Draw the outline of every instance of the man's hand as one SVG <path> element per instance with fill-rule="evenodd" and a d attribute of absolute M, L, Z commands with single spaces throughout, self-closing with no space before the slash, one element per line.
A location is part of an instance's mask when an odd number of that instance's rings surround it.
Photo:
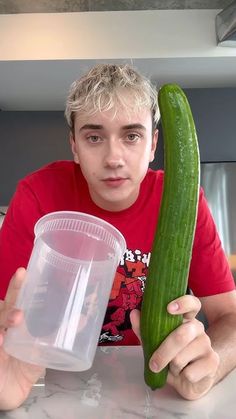
<path fill-rule="evenodd" d="M 18 407 L 27 397 L 33 385 L 44 372 L 44 368 L 22 362 L 8 355 L 4 350 L 2 346 L 7 328 L 12 327 L 16 327 L 22 320 L 23 314 L 20 310 L 14 309 L 15 302 L 20 289 L 25 277 L 25 270 L 21 268 L 17 270 L 10 282 L 5 300 L 0 302 L 0 410 L 9 410 Z"/>
<path fill-rule="evenodd" d="M 189 400 L 194 400 L 199 398 L 209 391 L 214 384 L 217 371 L 219 364 L 219 356 L 212 348 L 210 339 L 205 332 L 203 324 L 195 318 L 201 307 L 200 301 L 196 297 L 189 295 L 185 295 L 168 304 L 167 311 L 172 315 L 183 314 L 183 323 L 167 337 L 153 354 L 149 362 L 150 369 L 154 372 L 160 371 L 169 364 L 169 369 L 167 382 L 174 387 L 181 396 Z M 130 317 L 133 329 L 140 340 L 140 312 L 137 310 L 133 310 Z"/>

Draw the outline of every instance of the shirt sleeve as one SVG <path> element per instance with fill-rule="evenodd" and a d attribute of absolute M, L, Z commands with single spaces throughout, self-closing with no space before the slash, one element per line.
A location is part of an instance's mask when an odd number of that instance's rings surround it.
<path fill-rule="evenodd" d="M 225 254 L 211 213 L 209 208 L 202 187 L 200 192 L 197 222 L 190 269 L 189 276 L 189 286 L 195 296 L 202 297 L 227 292 L 235 289 L 235 283 Z"/>
<path fill-rule="evenodd" d="M 34 225 L 41 215 L 41 211 L 40 206 L 34 193 L 29 184 L 25 181 L 21 181 L 18 186 L 13 198 L 11 201 L 1 229 L 0 230 L 0 265 L 1 269 L 0 280 L 0 299 L 4 299 L 11 278 L 18 267 L 25 267 L 26 269 L 31 253 L 34 240 Z"/>

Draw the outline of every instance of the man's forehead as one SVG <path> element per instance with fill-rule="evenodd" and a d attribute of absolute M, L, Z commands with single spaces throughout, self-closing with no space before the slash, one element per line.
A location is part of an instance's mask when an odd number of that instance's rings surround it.
<path fill-rule="evenodd" d="M 139 108 L 137 109 L 127 108 L 124 106 L 117 107 L 112 107 L 111 109 L 98 111 L 94 110 L 85 111 L 81 111 L 75 112 L 75 123 L 80 126 L 87 125 L 106 125 L 107 123 L 114 122 L 120 123 L 122 125 L 143 125 L 148 122 L 152 120 L 152 115 L 151 110 L 146 107 Z"/>

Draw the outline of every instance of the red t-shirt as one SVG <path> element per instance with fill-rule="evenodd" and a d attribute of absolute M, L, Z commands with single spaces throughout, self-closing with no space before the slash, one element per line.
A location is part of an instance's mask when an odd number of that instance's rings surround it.
<path fill-rule="evenodd" d="M 65 210 L 85 212 L 101 218 L 112 224 L 121 231 L 127 241 L 127 249 L 117 270 L 100 338 L 100 343 L 127 345 L 139 344 L 131 328 L 129 318 L 130 311 L 136 307 L 140 307 L 150 256 L 161 198 L 163 182 L 163 172 L 149 170 L 141 185 L 139 197 L 131 207 L 119 212 L 112 212 L 104 210 L 95 205 L 90 197 L 87 184 L 78 165 L 70 161 L 60 161 L 48 165 L 29 175 L 19 183 L 15 194 L 11 202 L 0 233 L 0 265 L 1 269 L 0 290 L 0 299 L 4 298 L 10 278 L 19 266 L 26 267 L 32 250 L 34 238 L 34 225 L 40 217 L 50 212 Z M 229 291 L 235 289 L 234 281 L 225 256 L 211 215 L 202 190 L 200 194 L 197 224 L 189 277 L 189 287 L 196 296 L 201 297 Z"/>

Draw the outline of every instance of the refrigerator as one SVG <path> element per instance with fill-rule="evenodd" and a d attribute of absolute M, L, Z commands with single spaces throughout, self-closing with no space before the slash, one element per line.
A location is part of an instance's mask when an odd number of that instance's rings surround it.
<path fill-rule="evenodd" d="M 201 185 L 204 189 L 207 200 L 219 233 L 220 238 L 225 252 L 228 259 L 231 270 L 236 282 L 236 162 L 211 162 L 207 163 L 201 163 Z"/>

